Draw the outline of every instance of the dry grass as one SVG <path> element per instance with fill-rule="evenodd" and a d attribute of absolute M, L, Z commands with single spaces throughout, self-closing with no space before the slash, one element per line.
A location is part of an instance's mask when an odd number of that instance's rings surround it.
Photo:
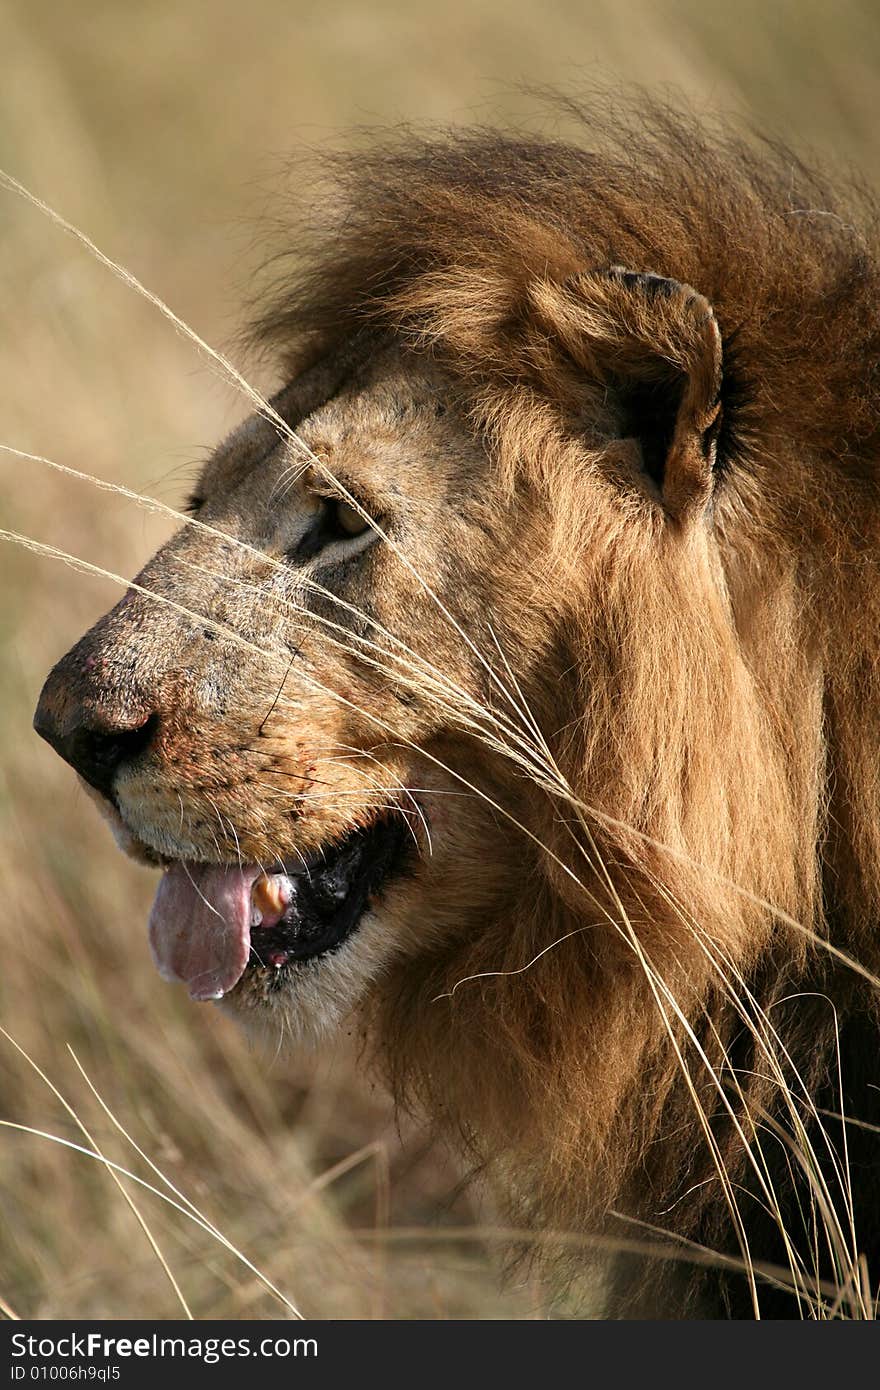
<path fill-rule="evenodd" d="M 509 5 L 451 0 L 439 14 L 398 2 L 323 7 L 258 0 L 246 9 L 218 0 L 206 33 L 203 8 L 159 0 L 147 7 L 6 3 L 0 21 L 5 80 L 0 95 L 0 162 L 88 231 L 212 342 L 228 339 L 255 260 L 250 228 L 269 202 L 274 157 L 351 122 L 464 118 L 521 119 L 531 104 L 512 87 L 519 81 L 576 83 L 575 58 L 595 73 L 680 86 L 702 104 L 743 110 L 796 144 L 811 143 L 878 176 L 875 131 L 880 85 L 880 22 L 866 2 L 723 6 L 681 3 Z M 530 1316 L 555 1308 L 547 1291 L 522 1279 L 499 1290 L 491 1247 L 449 1161 L 412 1130 L 402 1145 L 385 1097 L 356 1074 L 352 1045 L 343 1040 L 330 1056 L 291 1059 L 254 1052 L 224 1017 L 179 999 L 151 970 L 144 926 L 154 878 L 122 859 L 64 767 L 30 733 L 31 709 L 48 666 L 117 595 L 111 585 L 15 550 L 2 552 L 0 866 L 5 943 L 0 1022 L 64 1093 L 106 1157 L 158 1183 L 94 1098 L 69 1047 L 119 1121 L 164 1173 L 291 1302 L 311 1317 Z M 242 406 L 157 315 L 24 204 L 4 193 L 0 279 L 4 307 L 2 440 L 177 503 L 201 450 L 237 419 Z M 140 1221 L 102 1165 L 47 1140 L 7 1129 L 0 1137 L 0 1296 L 20 1317 L 179 1316 L 182 1296 L 195 1316 L 265 1317 L 285 1311 L 257 1274 L 184 1214 L 124 1178 Z M 125 574 L 134 573 L 168 528 L 162 520 L 12 456 L 1 459 L 2 523 Z M 0 1038 L 0 1115 L 88 1147 L 70 1114 L 12 1045 Z"/>

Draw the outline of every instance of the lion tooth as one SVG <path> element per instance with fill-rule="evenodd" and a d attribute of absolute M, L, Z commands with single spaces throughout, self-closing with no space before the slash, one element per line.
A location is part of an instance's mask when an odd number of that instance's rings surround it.
<path fill-rule="evenodd" d="M 293 898 L 293 887 L 288 877 L 282 873 L 281 874 L 263 875 L 255 881 L 252 892 L 252 910 L 254 914 L 259 913 L 260 922 L 269 917 L 277 919 L 283 915 Z"/>

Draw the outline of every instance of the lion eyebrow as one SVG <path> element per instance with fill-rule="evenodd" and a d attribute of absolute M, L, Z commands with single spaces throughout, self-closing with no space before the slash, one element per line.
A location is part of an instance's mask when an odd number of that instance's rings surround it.
<path fill-rule="evenodd" d="M 346 491 L 361 500 L 362 494 L 366 491 L 360 479 L 354 478 L 351 474 L 334 467 L 332 476 L 322 474 L 309 465 L 299 476 L 302 482 L 311 493 L 319 496 L 331 498 L 344 498 Z"/>
<path fill-rule="evenodd" d="M 272 502 L 281 503 L 295 485 L 300 484 L 313 496 L 344 501 L 351 496 L 370 516 L 379 516 L 383 512 L 385 504 L 380 494 L 360 477 L 340 467 L 334 462 L 331 476 L 320 472 L 314 465 L 307 463 L 298 468 L 293 464 L 286 468 L 272 490 Z M 323 458 L 330 451 L 318 445 L 317 450 L 318 456 Z"/>

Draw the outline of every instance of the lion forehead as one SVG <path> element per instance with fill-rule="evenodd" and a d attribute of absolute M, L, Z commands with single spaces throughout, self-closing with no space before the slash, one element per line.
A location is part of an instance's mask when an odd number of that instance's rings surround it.
<path fill-rule="evenodd" d="M 408 493 L 414 500 L 429 497 L 483 460 L 482 450 L 474 450 L 474 433 L 456 404 L 454 383 L 443 367 L 394 346 L 355 362 L 344 352 L 340 363 L 323 365 L 286 385 L 270 402 L 278 421 L 255 414 L 242 421 L 207 462 L 196 489 L 196 499 L 222 499 L 235 492 L 246 501 L 250 491 L 256 503 L 283 478 L 286 483 L 315 462 L 346 486 L 354 487 L 367 503 L 378 490 L 393 496 Z"/>

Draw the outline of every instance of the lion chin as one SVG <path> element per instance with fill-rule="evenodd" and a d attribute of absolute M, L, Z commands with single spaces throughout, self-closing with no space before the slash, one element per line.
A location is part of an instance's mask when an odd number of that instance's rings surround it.
<path fill-rule="evenodd" d="M 880 218 L 866 194 L 805 173 L 796 160 L 649 107 L 624 130 L 607 129 L 589 112 L 587 148 L 478 131 L 356 156 L 327 210 L 325 241 L 294 238 L 300 274 L 259 319 L 257 341 L 278 351 L 281 389 L 211 454 L 176 533 L 117 604 L 56 664 L 40 696 L 35 728 L 86 781 L 126 851 L 162 870 L 148 935 L 161 974 L 279 1037 L 323 1037 L 353 1013 L 398 1102 L 416 1105 L 497 1189 L 512 1220 L 622 1246 L 605 1270 L 606 1310 L 625 1316 L 833 1316 L 879 1268 L 880 966 L 880 372 Z M 716 1251 L 718 1264 L 686 1265 L 695 1249 Z M 651 1258 L 630 1247 L 649 1230 Z"/>

